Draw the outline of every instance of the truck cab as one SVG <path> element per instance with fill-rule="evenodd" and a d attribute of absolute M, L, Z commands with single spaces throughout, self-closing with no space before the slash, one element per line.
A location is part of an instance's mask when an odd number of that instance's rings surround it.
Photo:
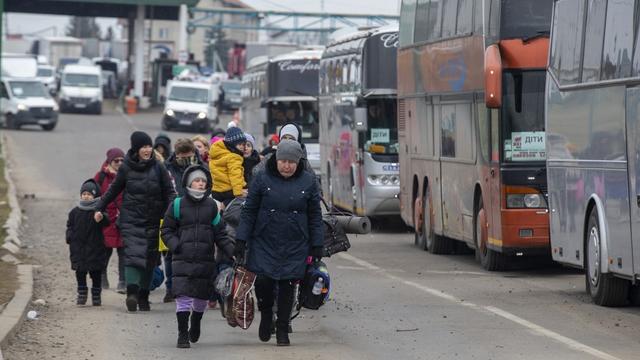
<path fill-rule="evenodd" d="M 85 65 L 66 65 L 62 72 L 59 96 L 60 104 L 60 108 L 62 112 L 74 110 L 79 111 L 85 111 L 101 115 L 103 98 L 101 69 L 97 66 Z"/>
<path fill-rule="evenodd" d="M 12 129 L 18 129 L 24 125 L 40 125 L 45 131 L 53 130 L 57 124 L 58 118 L 58 105 L 50 95 L 48 91 L 41 81 L 31 78 L 3 78 L 0 82 L 0 119 L 5 127 Z"/>
<path fill-rule="evenodd" d="M 196 131 L 207 132 L 218 123 L 218 110 L 217 110 L 219 91 L 219 85 L 209 83 L 185 81 L 169 81 L 167 88 L 167 98 L 162 120 L 162 129 L 167 130 L 175 128 L 188 128 Z"/>

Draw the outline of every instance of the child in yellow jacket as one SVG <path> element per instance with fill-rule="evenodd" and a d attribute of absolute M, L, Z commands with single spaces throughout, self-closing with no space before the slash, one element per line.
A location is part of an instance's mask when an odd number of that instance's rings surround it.
<path fill-rule="evenodd" d="M 209 167 L 213 181 L 212 194 L 213 198 L 227 205 L 234 198 L 246 195 L 243 164 L 243 154 L 246 142 L 246 138 L 242 130 L 236 127 L 232 127 L 227 132 L 223 140 L 215 142 L 211 147 L 209 153 Z"/>

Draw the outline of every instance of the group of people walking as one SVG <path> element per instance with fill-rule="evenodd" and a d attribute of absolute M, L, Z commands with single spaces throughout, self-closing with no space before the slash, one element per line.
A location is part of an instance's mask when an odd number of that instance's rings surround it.
<path fill-rule="evenodd" d="M 271 339 L 275 302 L 277 306 L 275 321 L 277 345 L 289 345 L 288 326 L 294 300 L 294 283 L 303 277 L 310 257 L 320 261 L 322 254 L 323 227 L 318 183 L 308 163 L 299 127 L 291 122 L 280 129 L 279 142 L 258 153 L 254 138 L 237 127 L 214 132 L 209 140 L 202 136 L 180 139 L 171 148 L 171 139 L 161 134 L 154 142 L 148 134 L 138 131 L 131 134 L 129 150 L 125 153 L 117 148 L 108 149 L 105 161 L 96 175 L 82 183 L 78 205 L 70 211 L 67 225 L 66 240 L 69 245 L 71 265 L 77 277 L 77 305 L 85 305 L 88 300 L 87 274 L 92 278 L 91 299 L 94 306 L 101 306 L 101 290 L 108 285 L 106 269 L 114 249 L 118 256 L 118 282 L 116 290 L 126 294 L 125 304 L 128 311 L 150 311 L 149 293 L 154 270 L 161 262 L 159 235 L 168 249 L 164 258 L 167 290 L 164 301 L 175 301 L 178 330 L 177 347 L 186 348 L 199 340 L 201 320 L 210 300 L 215 299 L 214 280 L 222 261 L 225 265 L 242 264 L 257 275 L 255 291 L 261 316 L 259 331 L 260 340 L 267 342 Z M 226 206 L 235 198 L 243 198 L 244 204 L 234 238 L 228 234 L 222 215 Z"/>

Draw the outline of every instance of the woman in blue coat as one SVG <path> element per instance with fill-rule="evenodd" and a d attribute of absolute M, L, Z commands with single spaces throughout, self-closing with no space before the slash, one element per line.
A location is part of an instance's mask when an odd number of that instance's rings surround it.
<path fill-rule="evenodd" d="M 251 185 L 248 196 L 241 215 L 241 222 L 236 235 L 236 258 L 242 258 L 247 247 L 247 268 L 258 275 L 255 286 L 261 318 L 259 333 L 260 339 L 265 342 L 270 341 L 272 322 L 272 309 L 274 301 L 274 288 L 278 284 L 276 332 L 277 346 L 289 346 L 288 323 L 293 304 L 294 281 L 304 278 L 308 255 L 318 259 L 322 256 L 323 230 L 319 191 L 315 176 L 304 169 L 302 148 L 298 142 L 291 140 L 284 140 L 279 144 L 276 155 L 267 160 L 265 171 L 258 172 Z"/>

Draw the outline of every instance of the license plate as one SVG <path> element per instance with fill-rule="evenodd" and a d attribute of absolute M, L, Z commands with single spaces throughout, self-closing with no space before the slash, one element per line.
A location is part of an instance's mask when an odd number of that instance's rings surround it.
<path fill-rule="evenodd" d="M 189 126 L 193 123 L 189 120 L 180 120 L 179 123 L 180 125 L 184 125 Z"/>
<path fill-rule="evenodd" d="M 39 120 L 36 122 L 40 125 L 46 125 L 50 123 L 50 120 Z"/>
<path fill-rule="evenodd" d="M 74 104 L 74 107 L 79 108 L 86 108 L 86 104 L 77 103 L 79 104 Z"/>

